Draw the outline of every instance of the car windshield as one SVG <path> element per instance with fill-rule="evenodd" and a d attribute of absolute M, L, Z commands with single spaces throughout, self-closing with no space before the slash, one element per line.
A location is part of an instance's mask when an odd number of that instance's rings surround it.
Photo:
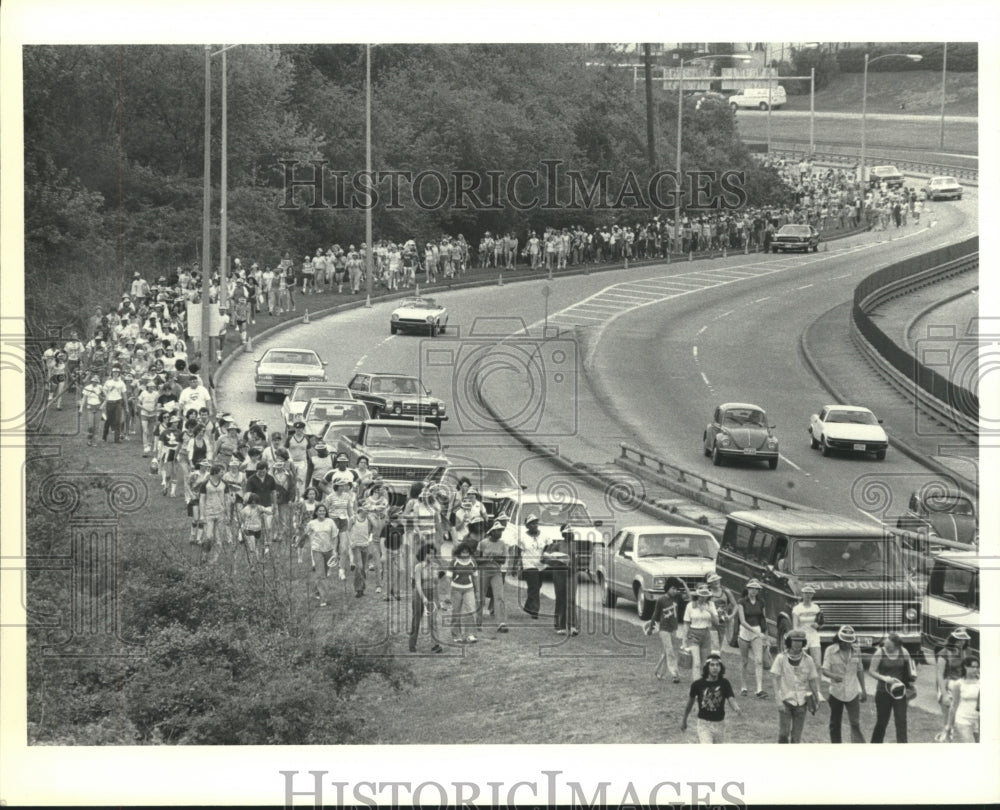
<path fill-rule="evenodd" d="M 316 387 L 308 386 L 297 386 L 294 391 L 292 397 L 292 401 L 307 401 L 315 398 L 338 399 L 351 399 L 353 398 L 348 388 L 340 385 L 332 386 L 320 386 Z"/>
<path fill-rule="evenodd" d="M 962 497 L 941 495 L 942 496 L 930 496 L 925 501 L 928 512 L 939 513 L 945 513 L 971 516 L 975 514 L 974 506 L 970 500 Z"/>
<path fill-rule="evenodd" d="M 931 184 L 934 185 L 957 185 L 957 181 L 953 177 L 947 176 L 937 177 L 932 179 Z"/>
<path fill-rule="evenodd" d="M 865 411 L 832 410 L 828 413 L 826 421 L 830 423 L 864 424 L 869 425 L 874 425 L 878 424 L 878 420 L 872 413 Z"/>
<path fill-rule="evenodd" d="M 378 448 L 387 448 L 440 450 L 441 446 L 439 434 L 436 427 L 410 424 L 387 426 L 368 426 L 365 443 L 367 447 Z"/>
<path fill-rule="evenodd" d="M 898 175 L 899 173 L 895 166 L 886 165 L 884 166 L 879 166 L 874 169 L 874 172 L 880 176 L 887 176 Z"/>
<path fill-rule="evenodd" d="M 784 225 L 779 231 L 779 235 L 808 236 L 810 233 L 810 228 L 806 225 Z"/>
<path fill-rule="evenodd" d="M 499 489 L 504 488 L 516 488 L 517 484 L 513 476 L 508 470 L 500 468 L 485 469 L 481 468 L 462 468 L 456 467 L 449 470 L 445 481 L 451 485 L 457 487 L 459 478 L 464 477 L 468 478 L 474 486 L 481 488 Z"/>
<path fill-rule="evenodd" d="M 418 388 L 418 382 L 415 378 L 403 377 L 392 377 L 390 378 L 377 378 L 372 381 L 372 391 L 376 393 L 381 393 L 405 395 L 416 395 L 421 392 Z"/>
<path fill-rule="evenodd" d="M 743 427 L 764 427 L 766 423 L 766 418 L 764 412 L 756 409 L 730 409 L 725 412 L 723 419 L 723 424 L 732 426 Z"/>
<path fill-rule="evenodd" d="M 323 403 L 319 402 L 308 407 L 305 413 L 305 418 L 309 421 L 341 421 L 364 420 L 368 415 L 366 407 L 362 403 L 352 402 Z"/>
<path fill-rule="evenodd" d="M 329 447 L 336 447 L 338 442 L 341 437 L 348 437 L 356 441 L 359 436 L 362 422 L 335 422 L 329 426 L 321 440 Z"/>
<path fill-rule="evenodd" d="M 798 575 L 820 578 L 833 578 L 860 579 L 880 577 L 897 578 L 904 576 L 905 568 L 895 540 L 891 538 L 851 539 L 825 538 L 820 541 L 799 539 L 793 542 L 790 571 Z"/>
<path fill-rule="evenodd" d="M 638 558 L 657 557 L 695 557 L 714 558 L 716 549 L 715 544 L 708 538 L 702 535 L 674 534 L 661 533 L 639 535 L 636 545 Z"/>
<path fill-rule="evenodd" d="M 281 350 L 271 350 L 266 353 L 261 362 L 263 363 L 286 364 L 306 365 L 317 366 L 321 364 L 318 358 L 313 352 Z"/>
<path fill-rule="evenodd" d="M 409 308 L 434 309 L 438 308 L 434 300 L 430 298 L 413 298 L 411 299 L 405 299 L 402 303 L 400 308 Z"/>
<path fill-rule="evenodd" d="M 590 526 L 592 522 L 585 506 L 579 503 L 537 503 L 523 506 L 524 509 L 537 515 L 541 525 L 560 526 L 565 523 L 570 523 L 577 526 Z"/>

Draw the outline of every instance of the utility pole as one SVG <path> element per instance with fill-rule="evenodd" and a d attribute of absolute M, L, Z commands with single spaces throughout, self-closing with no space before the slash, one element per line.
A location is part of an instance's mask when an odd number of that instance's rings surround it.
<path fill-rule="evenodd" d="M 645 86 L 646 102 L 647 136 L 647 156 L 650 172 L 656 172 L 656 162 L 654 132 L 654 107 L 652 81 L 651 48 L 650 43 L 643 43 L 644 57 Z"/>

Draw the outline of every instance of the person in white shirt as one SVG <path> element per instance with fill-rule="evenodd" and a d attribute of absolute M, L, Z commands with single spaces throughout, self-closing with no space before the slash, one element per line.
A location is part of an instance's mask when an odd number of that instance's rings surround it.
<path fill-rule="evenodd" d="M 99 416 L 103 403 L 103 394 L 99 376 L 95 374 L 91 374 L 81 392 L 81 397 L 79 403 L 79 412 L 85 415 L 84 421 L 87 428 L 88 446 L 94 446 Z"/>
<path fill-rule="evenodd" d="M 159 393 L 154 378 L 147 378 L 142 391 L 138 395 L 137 400 L 143 447 L 143 458 L 148 457 L 152 451 L 153 437 L 157 421 Z"/>
<path fill-rule="evenodd" d="M 521 551 L 521 563 L 522 573 L 528 589 L 522 609 L 534 619 L 538 619 L 540 606 L 540 590 L 541 584 L 540 575 L 541 555 L 546 543 L 540 539 L 539 524 L 539 518 L 533 514 L 529 514 L 525 521 L 525 530 L 519 533 L 517 544 Z"/>
<path fill-rule="evenodd" d="M 106 419 L 103 431 L 103 441 L 107 441 L 109 430 L 113 429 L 115 434 L 115 442 L 119 444 L 122 440 L 122 433 L 124 422 L 124 416 L 125 398 L 127 394 L 127 388 L 122 378 L 121 369 L 116 366 L 112 368 L 111 377 L 103 383 L 102 391 L 106 407 Z"/>
<path fill-rule="evenodd" d="M 179 406 L 182 413 L 186 413 L 191 409 L 199 410 L 203 407 L 209 408 L 210 415 L 213 411 L 213 405 L 211 396 L 207 388 L 202 385 L 200 377 L 196 375 L 190 375 L 188 382 L 188 387 L 183 390 L 179 396 Z"/>

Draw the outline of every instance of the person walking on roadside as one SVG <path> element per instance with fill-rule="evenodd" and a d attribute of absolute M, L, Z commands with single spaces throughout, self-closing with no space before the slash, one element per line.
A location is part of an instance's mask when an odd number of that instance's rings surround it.
<path fill-rule="evenodd" d="M 353 583 L 356 597 L 361 598 L 366 590 L 369 552 L 369 545 L 371 541 L 371 528 L 365 508 L 359 506 L 356 511 L 355 516 L 348 533 L 349 538 L 351 561 L 351 570 L 353 574 Z"/>
<path fill-rule="evenodd" d="M 477 619 L 477 627 L 481 629 L 488 593 L 492 596 L 494 606 L 491 615 L 495 615 L 498 624 L 496 629 L 497 633 L 507 633 L 507 614 L 504 596 L 504 582 L 502 570 L 506 563 L 508 550 L 501 538 L 504 530 L 504 525 L 494 522 L 477 548 L 477 561 L 480 573 L 480 582 Z"/>
<path fill-rule="evenodd" d="M 844 625 L 838 631 L 836 643 L 829 646 L 825 651 L 821 672 L 831 683 L 829 694 L 830 715 L 829 728 L 831 743 L 842 743 L 842 716 L 846 708 L 850 726 L 852 743 L 864 743 L 865 739 L 860 726 L 860 704 L 868 701 L 861 655 L 855 646 L 857 641 L 854 629 L 848 625 Z"/>
<path fill-rule="evenodd" d="M 725 678 L 725 667 L 720 654 L 714 651 L 708 657 L 702 668 L 701 676 L 690 685 L 689 698 L 685 708 L 681 725 L 682 731 L 686 731 L 688 718 L 696 699 L 698 703 L 697 728 L 699 744 L 725 744 L 725 711 L 727 702 L 732 710 L 738 714 L 742 713 L 736 701 L 731 683 Z"/>
<path fill-rule="evenodd" d="M 333 565 L 337 539 L 337 526 L 329 516 L 326 507 L 322 502 L 315 506 L 313 516 L 306 524 L 304 531 L 305 541 L 309 547 L 312 561 L 311 572 L 312 587 L 320 603 L 319 607 L 327 607 L 330 601 L 330 587 L 327 582 Z"/>
<path fill-rule="evenodd" d="M 893 631 L 885 637 L 880 648 L 872 655 L 868 674 L 878 682 L 875 695 L 876 721 L 871 738 L 871 743 L 883 743 L 890 716 L 894 719 L 897 743 L 907 743 L 907 717 L 908 689 L 917 678 L 910 655 L 903 645 L 901 637 Z"/>
<path fill-rule="evenodd" d="M 384 601 L 402 600 L 401 584 L 405 577 L 408 564 L 408 552 L 405 546 L 406 532 L 405 525 L 401 516 L 402 509 L 398 506 L 389 508 L 387 519 L 380 534 L 381 540 L 384 544 L 384 569 L 385 591 Z"/>
<path fill-rule="evenodd" d="M 686 601 L 683 593 L 686 589 L 683 580 L 676 577 L 668 577 L 665 583 L 665 593 L 657 598 L 653 614 L 648 624 L 650 630 L 657 628 L 663 651 L 655 667 L 654 676 L 662 681 L 668 673 L 674 683 L 680 683 L 681 679 L 679 675 L 677 649 L 681 641 L 677 633 L 685 620 Z"/>
<path fill-rule="evenodd" d="M 122 378 L 121 368 L 117 365 L 112 368 L 111 375 L 104 383 L 102 389 L 105 405 L 105 422 L 103 430 L 103 441 L 107 442 L 109 431 L 113 429 L 115 443 L 121 443 L 124 417 L 125 398 L 127 394 L 127 388 Z"/>
<path fill-rule="evenodd" d="M 463 542 L 455 546 L 449 572 L 451 581 L 450 593 L 452 601 L 452 610 L 451 621 L 453 642 L 458 643 L 475 643 L 478 639 L 472 632 L 477 612 L 477 586 L 479 578 L 477 565 L 472 555 L 473 549 L 469 544 Z"/>
<path fill-rule="evenodd" d="M 978 743 L 980 739 L 980 697 L 981 693 L 980 668 L 980 659 L 974 653 L 963 658 L 961 679 L 954 680 L 951 687 L 952 695 L 947 728 L 950 737 L 952 731 L 958 743 Z"/>
<path fill-rule="evenodd" d="M 87 430 L 88 446 L 93 447 L 95 442 L 98 424 L 103 405 L 104 397 L 99 376 L 95 373 L 90 375 L 86 384 L 81 390 L 79 404 L 79 412 L 84 418 L 84 423 Z"/>
<path fill-rule="evenodd" d="M 721 576 L 713 571 L 706 576 L 706 582 L 711 592 L 711 601 L 715 604 L 718 615 L 718 624 L 716 630 L 716 643 L 712 645 L 714 649 L 722 650 L 728 637 L 731 624 L 736 611 L 736 601 L 731 591 L 722 586 Z"/>
<path fill-rule="evenodd" d="M 712 651 L 716 635 L 715 630 L 718 624 L 718 614 L 715 605 L 711 600 L 711 592 L 707 585 L 701 584 L 695 591 L 695 600 L 685 607 L 685 645 L 692 655 L 692 680 L 697 680 L 702 666 Z"/>
<path fill-rule="evenodd" d="M 538 619 L 540 607 L 540 595 L 541 583 L 540 574 L 541 556 L 544 546 L 540 538 L 539 519 L 536 514 L 529 514 L 525 521 L 525 530 L 518 535 L 518 546 L 521 552 L 521 571 L 526 584 L 526 595 L 522 609 L 533 619 Z"/>
<path fill-rule="evenodd" d="M 556 633 L 562 635 L 568 634 L 572 636 L 578 635 L 576 595 L 577 589 L 573 532 L 571 524 L 565 523 L 560 528 L 561 538 L 551 542 L 545 547 L 542 558 L 547 570 L 551 573 L 555 598 L 555 607 L 554 624 Z"/>
<path fill-rule="evenodd" d="M 816 591 L 812 585 L 807 584 L 801 588 L 801 602 L 793 607 L 791 614 L 793 629 L 800 629 L 804 631 L 807 640 L 806 649 L 818 670 L 822 664 L 819 630 L 823 624 L 823 616 L 820 607 L 812 601 Z M 819 700 L 824 702 L 824 698 L 820 692 Z"/>
<path fill-rule="evenodd" d="M 949 634 L 944 645 L 939 648 L 935 654 L 935 665 L 936 697 L 942 713 L 944 726 L 941 732 L 935 737 L 935 741 L 942 742 L 948 738 L 947 731 L 951 706 L 951 689 L 953 682 L 962 677 L 962 661 L 971 636 L 964 627 L 958 627 Z"/>
<path fill-rule="evenodd" d="M 761 581 L 752 578 L 747 584 L 744 596 L 737 602 L 736 620 L 738 624 L 737 642 L 740 652 L 741 663 L 740 672 L 740 694 L 746 696 L 748 692 L 746 685 L 746 672 L 748 661 L 752 660 L 756 687 L 755 693 L 757 698 L 762 699 L 767 698 L 767 693 L 763 688 L 764 649 L 768 642 L 765 606 L 760 596 L 762 588 Z"/>
<path fill-rule="evenodd" d="M 779 721 L 778 744 L 801 743 L 807 711 L 815 713 L 819 697 L 819 672 L 811 657 L 804 653 L 806 635 L 803 630 L 789 630 L 784 639 L 785 650 L 776 655 L 770 671 L 773 682 L 773 688 L 778 705 Z"/>
<path fill-rule="evenodd" d="M 439 577 L 443 572 L 436 548 L 433 543 L 426 542 L 415 552 L 417 561 L 414 572 L 411 628 L 407 647 L 412 654 L 417 651 L 417 642 L 424 613 L 427 613 L 427 628 L 432 641 L 431 652 L 440 653 L 444 650 L 438 641 L 436 623 L 438 609 L 437 592 Z"/>

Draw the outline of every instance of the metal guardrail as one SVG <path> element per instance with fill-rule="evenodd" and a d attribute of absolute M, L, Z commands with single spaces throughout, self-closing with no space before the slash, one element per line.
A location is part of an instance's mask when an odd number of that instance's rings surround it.
<path fill-rule="evenodd" d="M 724 501 L 737 503 L 737 498 L 743 499 L 746 505 L 754 509 L 759 509 L 761 504 L 773 505 L 783 510 L 802 510 L 803 505 L 748 490 L 744 490 L 731 484 L 710 478 L 701 473 L 690 470 L 654 455 L 647 451 L 625 443 L 620 443 L 622 459 L 633 460 L 644 467 L 648 467 L 651 473 L 665 477 L 673 473 L 678 483 L 685 484 L 692 482 L 699 483 L 699 492 L 721 494 Z"/>
<path fill-rule="evenodd" d="M 958 433 L 977 436 L 979 428 L 979 400 L 976 394 L 923 364 L 907 350 L 891 339 L 870 317 L 870 313 L 887 300 L 927 284 L 961 273 L 978 266 L 978 236 L 964 242 L 886 267 L 867 277 L 856 287 L 851 322 L 852 339 L 869 361 L 901 392 L 917 401 L 918 405 L 946 424 L 953 426 Z"/>
<path fill-rule="evenodd" d="M 974 168 L 918 160 L 893 158 L 892 160 L 885 159 L 885 163 L 890 163 L 902 172 L 919 175 L 934 176 L 941 175 L 952 176 L 971 185 L 978 185 L 978 169 Z M 859 160 L 859 155 L 823 151 L 819 149 L 810 155 L 814 161 L 822 164 L 843 167 L 856 166 Z M 797 160 L 810 154 L 808 148 L 795 145 L 775 146 L 772 142 L 771 153 Z"/>

